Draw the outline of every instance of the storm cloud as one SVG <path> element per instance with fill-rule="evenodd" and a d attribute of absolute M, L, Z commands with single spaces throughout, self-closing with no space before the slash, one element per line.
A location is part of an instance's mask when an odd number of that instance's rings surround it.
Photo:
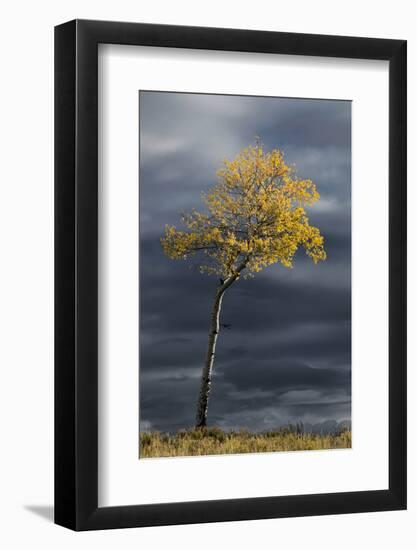
<path fill-rule="evenodd" d="M 224 158 L 232 158 L 259 135 L 267 149 L 280 148 L 288 164 L 296 164 L 298 176 L 311 178 L 317 185 L 322 200 L 308 210 L 311 223 L 318 226 L 325 238 L 327 261 L 315 266 L 301 250 L 297 253 L 293 269 L 271 266 L 251 280 L 242 280 L 225 294 L 221 321 L 232 326 L 220 333 L 209 410 L 209 424 L 231 429 L 265 430 L 300 421 L 314 424 L 351 419 L 351 409 L 351 103 L 343 101 L 211 95 L 141 91 L 140 99 L 140 429 L 172 431 L 193 426 L 201 372 L 206 350 L 210 310 L 217 283 L 217 278 L 199 274 L 196 267 L 185 262 L 171 260 L 164 255 L 160 243 L 166 224 L 180 225 L 180 212 L 201 206 L 201 196 L 216 180 L 215 174 Z"/>

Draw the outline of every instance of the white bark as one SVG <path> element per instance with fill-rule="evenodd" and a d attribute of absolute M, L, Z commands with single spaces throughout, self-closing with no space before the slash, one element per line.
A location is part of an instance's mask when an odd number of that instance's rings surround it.
<path fill-rule="evenodd" d="M 202 375 L 200 391 L 197 407 L 196 423 L 196 427 L 205 427 L 207 422 L 208 402 L 212 380 L 212 371 L 214 363 L 216 344 L 220 328 L 220 314 L 224 291 L 221 286 L 216 295 L 212 310 L 207 353 Z"/>
<path fill-rule="evenodd" d="M 216 345 L 220 329 L 220 315 L 223 298 L 225 291 L 239 278 L 240 272 L 246 267 L 247 259 L 240 265 L 234 274 L 223 282 L 219 288 L 216 294 L 212 310 L 210 324 L 207 353 L 205 363 L 203 369 L 201 381 L 199 397 L 197 405 L 196 423 L 196 427 L 205 427 L 207 423 L 208 405 L 212 382 L 212 373 L 214 364 Z"/>

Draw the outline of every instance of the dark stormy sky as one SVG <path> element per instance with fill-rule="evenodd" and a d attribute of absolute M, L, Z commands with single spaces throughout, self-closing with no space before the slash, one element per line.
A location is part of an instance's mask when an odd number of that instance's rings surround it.
<path fill-rule="evenodd" d="M 166 223 L 180 226 L 180 212 L 194 207 L 201 210 L 201 193 L 216 181 L 215 173 L 224 158 L 232 158 L 259 135 L 267 149 L 278 148 L 283 151 L 287 162 L 296 164 L 298 176 L 312 178 L 321 194 L 320 202 L 309 209 L 310 222 L 319 227 L 326 240 L 327 261 L 315 266 L 301 250 L 297 253 L 293 269 L 271 266 L 251 280 L 241 280 L 225 294 L 221 322 L 231 324 L 231 329 L 220 332 L 209 411 L 209 424 L 228 429 L 247 428 L 260 431 L 300 421 L 316 424 L 332 420 L 351 420 L 351 238 L 350 234 L 351 124 L 351 104 L 347 101 L 318 100 L 148 92 L 140 93 L 140 430 L 172 431 L 193 426 L 201 372 L 206 350 L 210 309 L 218 282 L 216 278 L 200 274 L 186 262 L 172 260 L 163 255 L 160 241 Z"/>

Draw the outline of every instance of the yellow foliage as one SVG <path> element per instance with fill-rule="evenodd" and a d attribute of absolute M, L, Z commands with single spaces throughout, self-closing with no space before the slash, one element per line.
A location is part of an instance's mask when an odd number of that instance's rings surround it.
<path fill-rule="evenodd" d="M 310 226 L 305 207 L 317 202 L 320 196 L 313 182 L 308 179 L 303 180 L 296 177 L 295 169 L 285 163 L 282 152 L 277 149 L 266 153 L 258 143 L 241 151 L 234 160 L 224 160 L 223 167 L 217 172 L 218 182 L 202 197 L 207 209 L 207 214 L 194 210 L 181 218 L 187 230 L 183 231 L 167 225 L 161 241 L 165 254 L 173 259 L 187 259 L 190 255 L 201 254 L 200 271 L 219 275 L 226 279 L 243 271 L 251 275 L 272 264 L 279 263 L 286 267 L 292 267 L 293 259 L 298 247 L 303 247 L 308 256 L 316 263 L 325 260 L 324 239 L 318 228 Z"/>

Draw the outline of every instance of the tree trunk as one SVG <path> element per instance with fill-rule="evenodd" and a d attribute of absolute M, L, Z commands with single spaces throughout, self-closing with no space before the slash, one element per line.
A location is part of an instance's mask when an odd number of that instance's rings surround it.
<path fill-rule="evenodd" d="M 220 328 L 220 312 L 224 293 L 226 289 L 223 289 L 224 283 L 216 293 L 215 299 L 212 310 L 209 334 L 207 353 L 202 375 L 199 397 L 197 406 L 196 427 L 205 427 L 207 423 L 208 401 L 211 388 L 212 371 L 214 363 L 215 352 L 216 344 Z"/>
<path fill-rule="evenodd" d="M 212 372 L 214 363 L 216 344 L 220 328 L 220 315 L 223 297 L 225 292 L 239 277 L 241 272 L 246 266 L 248 259 L 245 259 L 238 267 L 234 275 L 223 281 L 216 294 L 212 310 L 206 359 L 202 374 L 199 397 L 197 405 L 196 424 L 197 428 L 205 427 L 207 423 L 208 403 L 212 380 Z"/>

